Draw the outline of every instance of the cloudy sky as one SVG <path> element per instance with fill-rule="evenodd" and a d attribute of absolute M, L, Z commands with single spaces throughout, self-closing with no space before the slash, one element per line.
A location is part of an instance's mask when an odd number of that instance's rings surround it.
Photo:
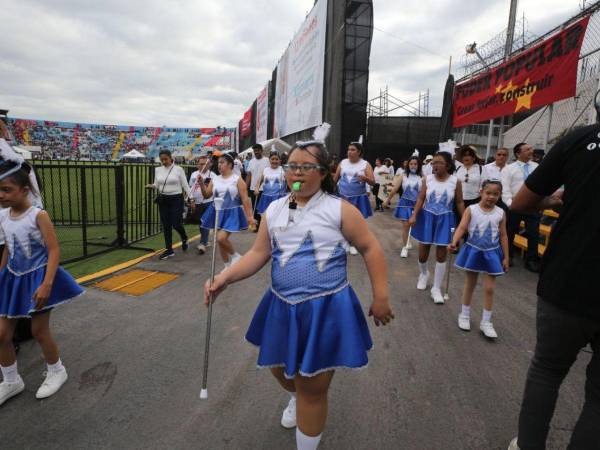
<path fill-rule="evenodd" d="M 0 108 L 9 109 L 12 117 L 129 125 L 209 127 L 218 125 L 234 126 L 268 80 L 279 58 L 313 4 L 313 0 L 98 0 L 0 0 L 3 43 L 0 47 Z M 415 99 L 420 91 L 431 90 L 431 112 L 439 112 L 450 54 L 457 68 L 467 42 L 484 43 L 505 28 L 508 18 L 509 0 L 374 0 L 375 29 L 371 58 L 370 97 L 374 97 L 386 84 L 395 96 L 408 101 Z M 520 0 L 518 16 L 525 14 L 531 31 L 539 36 L 579 11 L 580 0 Z"/>

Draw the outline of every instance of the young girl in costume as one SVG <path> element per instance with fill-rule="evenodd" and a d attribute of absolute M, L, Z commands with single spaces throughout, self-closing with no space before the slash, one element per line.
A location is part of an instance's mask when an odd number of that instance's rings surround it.
<path fill-rule="evenodd" d="M 270 166 L 264 169 L 257 186 L 262 186 L 262 193 L 255 210 L 260 214 L 264 213 L 269 205 L 274 201 L 286 195 L 286 190 L 285 175 L 283 169 L 280 164 L 280 157 L 278 151 L 272 151 L 269 158 Z M 258 188 L 255 192 L 255 198 L 259 197 Z"/>
<path fill-rule="evenodd" d="M 28 173 L 30 168 L 17 156 L 5 162 L 0 166 L 0 204 L 4 209 L 0 213 L 0 223 L 6 242 L 0 266 L 0 367 L 4 380 L 0 385 L 0 404 L 23 391 L 25 386 L 19 374 L 12 339 L 17 318 L 31 317 L 32 334 L 40 345 L 47 365 L 46 377 L 36 394 L 36 398 L 43 399 L 55 394 L 67 380 L 67 372 L 60 359 L 58 348 L 50 330 L 50 315 L 53 308 L 83 293 L 81 288 L 70 275 L 59 266 L 59 246 L 53 225 L 47 213 L 32 205 L 28 197 L 33 188 Z"/>
<path fill-rule="evenodd" d="M 455 205 L 461 217 L 464 210 L 464 206 L 460 181 L 453 175 L 454 167 L 450 153 L 445 152 L 437 152 L 432 161 L 433 173 L 423 178 L 422 186 L 413 213 L 409 220 L 409 226 L 412 226 L 412 235 L 419 243 L 419 265 L 420 273 L 416 289 L 426 290 L 429 277 L 429 273 L 427 265 L 431 246 L 436 245 L 436 261 L 433 286 L 431 290 L 431 296 L 436 304 L 444 304 L 444 299 L 440 289 L 446 269 L 447 247 L 451 241 L 452 229 L 456 224 L 454 209 Z"/>
<path fill-rule="evenodd" d="M 421 170 L 422 164 L 418 156 L 412 156 L 408 161 L 405 167 L 385 203 L 386 206 L 389 206 L 392 198 L 402 189 L 402 194 L 395 211 L 394 216 L 402 222 L 402 241 L 403 245 L 400 256 L 405 259 L 408 255 L 409 231 L 410 229 L 409 220 L 412 215 L 422 184 L 422 179 Z M 398 168 L 398 173 L 402 170 Z"/>
<path fill-rule="evenodd" d="M 372 166 L 365 160 L 362 157 L 364 153 L 364 149 L 362 145 L 362 135 L 358 142 L 353 142 L 348 145 L 347 158 L 341 161 L 337 168 L 334 179 L 338 186 L 338 195 L 358 208 L 364 219 L 373 215 L 369 198 L 367 184 L 371 186 L 375 183 Z M 357 255 L 358 253 L 354 245 L 348 248 L 352 255 Z"/>
<path fill-rule="evenodd" d="M 335 369 L 360 368 L 367 366 L 367 352 L 372 346 L 369 330 L 358 299 L 348 282 L 346 248 L 352 241 L 365 260 L 373 291 L 373 301 L 369 311 L 376 323 L 385 325 L 394 317 L 389 302 L 386 264 L 383 250 L 358 210 L 349 203 L 333 195 L 334 184 L 328 168 L 329 157 L 321 141 L 300 144 L 291 151 L 286 169 L 286 180 L 293 193 L 273 202 L 268 208 L 252 249 L 226 271 L 216 277 L 212 289 L 208 281 L 205 286 L 205 303 L 208 304 L 210 293 L 219 294 L 230 284 L 252 276 L 272 259 L 271 277 L 273 282 L 258 306 L 245 338 L 259 347 L 258 366 L 270 369 L 275 378 L 292 397 L 280 421 L 284 427 L 296 427 L 297 448 L 301 450 L 316 449 L 325 425 L 328 401 L 327 394 Z"/>
<path fill-rule="evenodd" d="M 455 266 L 466 271 L 461 312 L 458 317 L 458 327 L 465 331 L 470 331 L 470 305 L 479 273 L 484 274 L 484 308 L 480 325 L 480 329 L 487 338 L 494 339 L 498 337 L 491 321 L 493 298 L 497 276 L 503 275 L 508 269 L 508 241 L 506 227 L 506 217 L 504 211 L 495 205 L 501 197 L 502 187 L 501 181 L 495 180 L 485 180 L 480 191 L 481 198 L 480 203 L 467 207 L 449 247 L 450 251 L 456 251 L 462 237 L 468 232 L 466 244 L 462 247 L 455 261 Z"/>
<path fill-rule="evenodd" d="M 222 210 L 219 211 L 219 220 L 217 236 L 217 241 L 220 253 L 226 269 L 234 262 L 241 257 L 235 250 L 229 239 L 231 233 L 239 232 L 248 228 L 248 224 L 255 224 L 247 192 L 246 184 L 239 175 L 233 174 L 234 156 L 229 153 L 221 153 L 218 162 L 218 168 L 220 175 L 213 177 L 208 185 L 200 184 L 202 195 L 206 198 L 224 198 Z M 215 207 L 213 202 L 200 219 L 202 228 L 213 229 L 215 224 Z"/>

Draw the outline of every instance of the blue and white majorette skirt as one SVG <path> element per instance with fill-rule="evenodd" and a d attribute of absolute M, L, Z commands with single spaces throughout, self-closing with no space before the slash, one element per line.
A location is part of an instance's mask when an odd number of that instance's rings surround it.
<path fill-rule="evenodd" d="M 441 215 L 436 215 L 422 208 L 418 214 L 415 225 L 412 228 L 411 236 L 421 243 L 442 246 L 446 246 L 450 244 L 451 240 L 451 229 L 456 226 L 455 216 L 453 212 L 449 212 Z"/>
<path fill-rule="evenodd" d="M 265 195 L 264 193 L 260 195 L 260 198 L 256 206 L 256 210 L 259 214 L 263 214 L 266 210 L 269 205 L 274 201 L 287 195 L 285 192 L 282 193 L 274 195 Z"/>
<path fill-rule="evenodd" d="M 245 215 L 242 206 L 219 210 L 219 220 L 218 229 L 230 232 L 239 232 L 248 228 L 248 223 Z M 210 205 L 201 218 L 201 228 L 213 229 L 215 224 L 215 211 L 214 202 Z"/>
<path fill-rule="evenodd" d="M 50 297 L 43 308 L 36 310 L 36 305 L 33 298 L 36 291 L 43 281 L 46 273 L 46 265 L 23 275 L 17 275 L 13 273 L 6 267 L 0 271 L 0 317 L 14 318 L 29 317 L 33 314 L 49 310 L 82 294 L 84 291 L 71 276 L 62 267 L 58 268 L 52 287 Z"/>
<path fill-rule="evenodd" d="M 373 215 L 372 208 L 369 199 L 368 195 L 365 193 L 364 195 L 352 196 L 347 197 L 341 194 L 339 194 L 340 197 L 346 200 L 355 206 L 360 211 L 364 218 L 367 218 Z"/>
<path fill-rule="evenodd" d="M 246 340 L 260 348 L 257 363 L 260 368 L 283 367 L 286 378 L 291 379 L 298 374 L 308 377 L 330 370 L 343 368 L 356 369 L 365 367 L 368 362 L 367 352 L 373 347 L 367 323 L 359 300 L 349 285 L 338 292 L 308 300 L 295 304 L 288 303 L 277 296 L 269 289 L 263 297 L 254 315 L 246 335 Z"/>
<path fill-rule="evenodd" d="M 471 245 L 467 242 L 460 250 L 455 261 L 455 266 L 461 269 L 474 272 L 485 273 L 491 275 L 502 275 L 505 273 L 502 265 L 503 253 L 500 247 L 497 247 L 493 249 L 485 250 L 480 249 Z"/>
<path fill-rule="evenodd" d="M 395 217 L 403 221 L 408 221 L 412 215 L 416 202 L 416 201 L 409 200 L 405 198 L 400 198 L 394 213 L 394 217 Z"/>

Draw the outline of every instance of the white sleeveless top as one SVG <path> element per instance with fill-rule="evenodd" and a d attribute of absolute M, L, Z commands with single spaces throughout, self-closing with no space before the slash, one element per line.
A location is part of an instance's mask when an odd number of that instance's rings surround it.
<path fill-rule="evenodd" d="M 272 196 L 280 195 L 285 192 L 285 177 L 284 172 L 282 167 L 278 167 L 277 169 L 273 169 L 270 167 L 266 167 L 263 171 L 262 175 L 263 177 L 263 184 L 261 188 L 263 192 L 263 195 Z"/>
<path fill-rule="evenodd" d="M 362 159 L 355 163 L 351 163 L 348 159 L 345 159 L 340 162 L 340 178 L 338 182 L 339 193 L 345 197 L 351 197 L 365 195 L 367 191 L 365 186 L 367 183 L 360 181 L 358 177 L 366 174 L 367 161 Z"/>
<path fill-rule="evenodd" d="M 453 213 L 453 206 L 457 182 L 457 177 L 451 174 L 448 179 L 443 182 L 438 181 L 433 174 L 427 176 L 426 181 L 427 188 L 424 209 L 425 210 L 433 214 L 438 215 Z"/>
<path fill-rule="evenodd" d="M 295 210 L 292 221 L 290 222 L 289 195 L 272 202 L 266 210 L 267 227 L 272 247 L 271 291 L 287 303 L 297 303 L 337 292 L 348 286 L 346 267 L 346 251 L 348 244 L 341 232 L 341 221 L 342 199 L 319 191 L 304 207 Z"/>
<path fill-rule="evenodd" d="M 9 257 L 7 265 L 8 270 L 16 275 L 23 275 L 36 270 L 47 265 L 48 259 L 47 249 L 40 230 L 37 224 L 37 216 L 41 209 L 33 206 L 18 217 L 10 217 L 11 208 L 7 208 L 0 211 L 0 225 L 5 236 L 5 242 L 9 253 Z"/>
<path fill-rule="evenodd" d="M 220 175 L 212 178 L 213 190 L 213 198 L 223 198 L 224 201 L 222 209 L 229 209 L 236 208 L 241 206 L 241 201 L 237 185 L 240 176 L 233 174 L 229 178 L 225 179 Z"/>
<path fill-rule="evenodd" d="M 402 180 L 402 188 L 403 192 L 401 198 L 412 201 L 416 201 L 422 185 L 422 178 L 415 174 L 411 173 L 407 176 L 404 172 Z"/>
<path fill-rule="evenodd" d="M 500 223 L 504 216 L 504 211 L 496 205 L 492 211 L 485 211 L 477 204 L 469 206 L 471 217 L 468 227 L 469 236 L 467 240 L 467 244 L 480 250 L 490 250 L 498 248 L 500 244 L 499 237 L 500 239 Z"/>

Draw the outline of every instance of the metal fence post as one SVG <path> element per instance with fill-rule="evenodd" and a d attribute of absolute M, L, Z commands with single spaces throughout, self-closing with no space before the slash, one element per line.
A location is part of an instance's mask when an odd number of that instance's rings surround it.
<path fill-rule="evenodd" d="M 494 120 L 490 119 L 489 123 L 488 136 L 486 152 L 485 160 L 487 164 L 488 159 L 491 151 L 491 145 L 493 132 L 493 128 Z"/>
<path fill-rule="evenodd" d="M 544 143 L 544 151 L 548 151 L 548 145 L 550 138 L 551 129 L 553 114 L 554 105 L 550 104 L 548 108 L 548 117 L 546 133 Z"/>
<path fill-rule="evenodd" d="M 124 224 L 125 224 L 124 191 L 124 173 L 122 164 L 114 167 L 115 171 L 115 183 L 116 205 L 117 236 L 117 245 L 122 248 L 126 243 L 125 228 Z"/>
<path fill-rule="evenodd" d="M 81 216 L 82 238 L 83 255 L 84 257 L 88 255 L 88 251 L 87 226 L 88 219 L 87 214 L 87 192 L 85 168 L 83 166 L 80 170 L 81 194 Z M 67 167 L 67 171 L 69 170 Z"/>

